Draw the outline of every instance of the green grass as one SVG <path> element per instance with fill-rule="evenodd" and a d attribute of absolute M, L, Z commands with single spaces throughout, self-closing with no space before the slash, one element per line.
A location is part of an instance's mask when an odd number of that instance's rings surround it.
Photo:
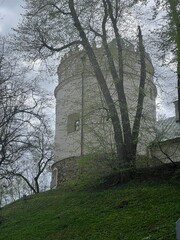
<path fill-rule="evenodd" d="M 68 191 L 56 190 L 50 191 L 36 195 L 29 196 L 27 202 L 20 200 L 14 203 L 8 205 L 3 208 L 0 213 L 3 217 L 3 221 L 0 225 L 0 240 L 54 240 L 58 239 L 69 240 L 147 240 L 175 240 L 175 222 L 180 216 L 180 193 L 179 189 L 180 185 L 177 181 L 169 181 L 171 182 L 151 183 L 131 183 L 121 186 L 114 187 L 110 189 L 102 190 L 81 190 Z M 119 204 L 124 200 L 128 200 L 128 205 L 123 208 L 118 208 Z"/>

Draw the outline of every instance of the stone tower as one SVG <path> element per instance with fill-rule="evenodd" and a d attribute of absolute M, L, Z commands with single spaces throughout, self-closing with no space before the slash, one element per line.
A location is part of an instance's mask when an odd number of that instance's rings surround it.
<path fill-rule="evenodd" d="M 59 83 L 55 90 L 56 104 L 56 122 L 55 145 L 55 163 L 52 167 L 53 173 L 52 187 L 54 187 L 70 175 L 74 175 L 73 171 L 77 171 L 75 162 L 76 157 L 96 153 L 111 153 L 115 151 L 115 146 L 113 138 L 112 124 L 108 116 L 108 111 L 102 94 L 88 59 L 84 51 L 76 49 L 64 56 L 58 68 Z M 154 137 L 154 127 L 156 120 L 156 108 L 155 101 L 157 93 L 156 87 L 153 81 L 154 70 L 149 55 L 146 53 L 146 65 L 147 75 L 145 87 L 145 94 L 143 111 L 143 115 L 141 123 L 141 128 L 138 146 L 138 155 L 147 155 L 147 147 Z M 140 58 L 138 52 L 130 42 L 123 40 L 124 77 L 124 84 L 131 124 L 133 123 L 137 102 L 140 73 Z M 117 102 L 117 98 L 109 69 L 108 68 L 107 60 L 104 53 L 103 48 L 94 46 L 95 52 L 105 77 L 112 96 L 114 101 Z M 114 58 L 118 59 L 115 42 L 113 40 L 109 45 Z"/>

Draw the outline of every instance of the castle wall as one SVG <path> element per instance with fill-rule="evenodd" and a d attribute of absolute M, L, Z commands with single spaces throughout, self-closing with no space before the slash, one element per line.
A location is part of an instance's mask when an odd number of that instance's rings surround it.
<path fill-rule="evenodd" d="M 78 168 L 78 163 L 77 159 L 72 157 L 73 158 L 64 159 L 55 163 L 52 167 L 53 173 L 52 171 L 52 175 L 51 188 L 55 188 L 58 186 L 63 186 L 68 181 L 66 180 L 71 180 L 75 179 L 78 175 L 79 167 Z"/>

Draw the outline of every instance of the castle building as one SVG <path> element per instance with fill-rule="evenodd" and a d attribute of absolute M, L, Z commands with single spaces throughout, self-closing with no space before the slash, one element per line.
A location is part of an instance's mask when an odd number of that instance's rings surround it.
<path fill-rule="evenodd" d="M 175 116 L 164 119 L 157 121 L 156 126 L 156 135 L 155 139 L 149 146 L 151 157 L 153 165 L 159 165 L 163 163 L 171 163 L 176 166 L 177 162 L 180 162 L 180 122 L 178 110 L 178 101 L 174 101 L 175 109 Z"/>
<path fill-rule="evenodd" d="M 89 61 L 84 51 L 77 49 L 65 55 L 58 68 L 59 83 L 55 90 L 56 104 L 56 121 L 55 144 L 55 162 L 52 167 L 53 174 L 52 181 L 52 187 L 55 187 L 67 179 L 75 176 L 79 168 L 77 162 L 77 157 L 95 154 L 108 154 L 116 151 L 113 136 L 112 124 L 108 116 L 108 112 L 105 101 L 92 69 Z M 144 94 L 145 94 L 139 140 L 137 152 L 141 156 L 147 156 L 148 152 L 147 147 L 155 137 L 154 127 L 156 122 L 156 102 L 157 90 L 153 80 L 154 69 L 148 54 L 146 52 L 146 81 Z M 137 102 L 140 78 L 140 58 L 139 53 L 130 42 L 123 40 L 123 53 L 124 75 L 124 86 L 126 94 L 131 127 L 134 120 Z M 103 48 L 94 46 L 94 50 L 110 91 L 113 100 L 117 105 L 117 110 L 119 114 L 118 103 L 117 96 Z M 108 44 L 115 60 L 116 68 L 118 58 L 116 46 L 114 40 Z"/>

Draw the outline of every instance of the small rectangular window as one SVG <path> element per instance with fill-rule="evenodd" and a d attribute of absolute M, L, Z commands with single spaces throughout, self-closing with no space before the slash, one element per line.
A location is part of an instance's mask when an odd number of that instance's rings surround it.
<path fill-rule="evenodd" d="M 70 114 L 68 117 L 67 130 L 68 133 L 76 132 L 74 131 L 79 131 L 80 129 L 80 114 L 78 113 L 72 113 L 74 114 Z"/>

